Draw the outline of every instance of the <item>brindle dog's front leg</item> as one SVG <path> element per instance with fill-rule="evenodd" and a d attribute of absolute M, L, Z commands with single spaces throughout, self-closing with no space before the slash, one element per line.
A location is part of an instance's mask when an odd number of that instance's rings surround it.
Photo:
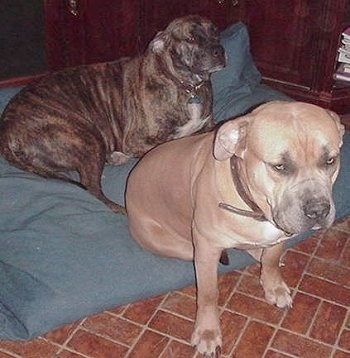
<path fill-rule="evenodd" d="M 290 307 L 292 304 L 292 299 L 290 295 L 290 289 L 284 281 L 281 274 L 279 266 L 281 256 L 283 252 L 284 248 L 283 242 L 274 246 L 264 249 L 262 253 L 261 260 L 261 273 L 260 280 L 265 292 L 265 297 L 268 302 L 276 305 L 281 308 Z"/>
<path fill-rule="evenodd" d="M 198 351 L 208 357 L 216 357 L 217 351 L 222 343 L 222 339 L 219 321 L 219 314 L 217 304 L 218 297 L 217 268 L 221 253 L 221 249 L 213 247 L 205 238 L 201 236 L 194 230 L 193 236 L 194 242 L 194 260 L 197 285 L 197 310 L 195 328 L 191 340 L 192 345 L 196 346 Z"/>

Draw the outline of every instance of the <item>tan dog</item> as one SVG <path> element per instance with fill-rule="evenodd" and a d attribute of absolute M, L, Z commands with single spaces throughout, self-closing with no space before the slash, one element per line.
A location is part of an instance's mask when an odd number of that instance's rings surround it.
<path fill-rule="evenodd" d="M 71 181 L 63 172 L 73 169 L 79 173 L 81 185 L 116 212 L 123 212 L 124 209 L 107 198 L 101 190 L 101 175 L 106 161 L 112 164 L 119 164 L 131 157 L 139 157 L 156 145 L 168 140 L 206 131 L 215 127 L 212 115 L 212 92 L 209 74 L 223 68 L 226 60 L 224 48 L 220 45 L 218 29 L 208 19 L 195 15 L 174 19 L 164 31 L 159 32 L 151 42 L 144 54 L 134 58 L 125 58 L 112 62 L 71 68 L 48 75 L 26 87 L 11 100 L 4 112 L 0 124 L 0 153 L 13 165 L 46 177 L 51 177 Z"/>
<path fill-rule="evenodd" d="M 297 102 L 272 102 L 259 107 L 250 114 L 225 123 L 216 131 L 166 143 L 150 151 L 136 166 L 129 177 L 126 194 L 126 202 L 131 234 L 143 247 L 157 254 L 189 260 L 194 260 L 197 284 L 197 313 L 192 342 L 200 352 L 212 357 L 222 342 L 217 305 L 217 266 L 222 251 L 227 248 L 236 248 L 246 250 L 261 263 L 261 282 L 268 302 L 282 308 L 291 306 L 292 301 L 289 289 L 283 280 L 279 268 L 279 262 L 283 249 L 283 242 L 293 235 L 311 228 L 329 227 L 334 221 L 335 211 L 332 195 L 332 186 L 336 179 L 339 169 L 339 154 L 344 130 L 337 115 L 313 105 Z"/>

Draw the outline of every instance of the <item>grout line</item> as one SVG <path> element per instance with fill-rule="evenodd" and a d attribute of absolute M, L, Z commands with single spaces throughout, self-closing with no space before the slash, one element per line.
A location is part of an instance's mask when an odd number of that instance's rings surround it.
<path fill-rule="evenodd" d="M 171 343 L 172 341 L 172 339 L 168 339 L 168 341 L 164 348 L 163 349 L 160 353 L 158 357 L 161 358 L 163 354 L 164 354 Z M 163 335 L 162 341 L 163 340 L 169 337 L 167 337 Z M 159 343 L 161 343 L 160 341 Z"/>
<path fill-rule="evenodd" d="M 317 244 L 314 249 L 312 253 L 308 254 L 306 253 L 302 253 L 309 258 L 303 270 L 300 275 L 299 279 L 295 286 L 296 287 L 291 288 L 291 296 L 293 300 L 293 301 L 300 290 L 299 290 L 301 283 L 304 278 L 305 273 L 307 270 L 311 262 L 319 244 L 319 242 L 317 242 Z M 285 310 L 279 321 L 279 323 L 274 325 L 275 329 L 268 343 L 264 352 L 263 357 L 265 356 L 270 349 L 273 349 L 272 345 L 276 336 L 278 332 L 278 331 L 282 331 L 285 330 L 282 326 L 283 323 L 287 315 L 290 308 L 291 310 L 292 308 L 291 306 L 289 309 L 285 309 Z M 280 261 L 284 262 L 284 259 L 288 252 L 293 251 L 293 249 L 289 247 L 283 254 Z M 310 323 L 309 327 L 309 329 L 311 325 Z"/>
<path fill-rule="evenodd" d="M 125 356 L 125 358 L 129 357 L 131 353 L 138 343 L 140 339 L 146 330 L 152 330 L 148 326 L 152 319 L 154 318 L 158 311 L 160 306 L 163 304 L 170 294 L 172 292 L 167 292 L 169 293 L 164 294 L 164 296 L 162 299 L 158 304 L 153 313 L 145 324 L 142 325 L 142 328 L 139 334 L 132 344 L 130 346 L 128 351 Z"/>
<path fill-rule="evenodd" d="M 230 356 L 234 357 L 234 353 L 248 326 L 252 320 L 252 318 L 244 315 L 240 313 L 234 311 L 227 308 L 227 304 L 231 299 L 235 293 L 240 292 L 239 287 L 245 276 L 253 276 L 249 274 L 244 270 L 242 270 L 234 288 L 232 290 L 225 303 L 222 307 L 222 311 L 221 313 L 226 310 L 227 311 L 243 317 L 247 318 L 242 328 L 240 333 L 238 335 L 234 344 L 233 345 L 231 350 L 229 354 L 229 358 Z M 258 264 L 260 263 L 255 263 Z"/>
<path fill-rule="evenodd" d="M 336 220 L 331 228 L 337 231 L 339 231 L 343 233 L 347 233 L 350 234 L 350 228 L 342 227 L 347 225 L 343 223 L 349 220 L 350 216 L 349 214 L 348 216 L 346 216 L 341 219 Z"/>
<path fill-rule="evenodd" d="M 0 353 L 4 353 L 10 356 L 10 357 L 19 358 L 23 358 L 22 356 L 18 355 L 15 353 L 11 351 L 9 351 L 6 349 L 0 348 Z"/>
<path fill-rule="evenodd" d="M 88 318 L 83 318 L 85 319 L 82 319 L 67 337 L 65 341 L 61 344 L 60 344 L 49 339 L 47 339 L 43 337 L 38 337 L 44 339 L 45 341 L 55 345 L 59 347 L 58 352 L 57 350 L 56 355 L 60 354 L 62 351 L 66 350 L 76 352 L 66 345 L 69 343 L 69 342 L 80 328 L 82 324 Z M 83 355 L 82 353 L 78 352 L 79 354 Z"/>
<path fill-rule="evenodd" d="M 275 348 L 271 348 L 273 347 L 269 348 L 269 350 L 278 354 L 280 354 L 287 357 L 292 358 L 299 358 L 301 357 L 285 352 L 281 351 Z M 263 357 L 265 357 L 265 356 L 268 351 L 267 349 Z"/>
<path fill-rule="evenodd" d="M 158 310 L 159 311 L 165 312 L 170 314 L 176 317 L 183 319 L 192 323 L 196 322 L 194 321 L 196 320 L 189 317 L 185 316 L 180 313 L 169 310 L 167 308 L 163 308 L 159 307 Z"/>
<path fill-rule="evenodd" d="M 332 357 L 334 356 L 337 350 L 348 353 L 348 355 L 350 351 L 343 348 L 339 345 L 340 339 L 343 333 L 348 330 L 347 325 L 348 320 L 350 320 L 350 311 L 347 307 L 347 313 L 343 321 L 342 325 L 339 330 L 338 334 L 336 338 L 336 343 L 335 341 L 334 348 L 332 353 Z"/>

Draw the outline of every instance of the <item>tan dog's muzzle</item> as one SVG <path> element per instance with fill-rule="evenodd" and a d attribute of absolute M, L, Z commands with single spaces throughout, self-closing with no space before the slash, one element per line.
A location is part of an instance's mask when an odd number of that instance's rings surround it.
<path fill-rule="evenodd" d="M 296 234 L 311 229 L 327 228 L 332 225 L 335 217 L 335 207 L 329 187 L 313 179 L 309 179 L 295 185 L 291 188 L 287 187 L 277 204 L 272 208 L 272 213 L 273 219 L 277 227 L 287 233 Z"/>

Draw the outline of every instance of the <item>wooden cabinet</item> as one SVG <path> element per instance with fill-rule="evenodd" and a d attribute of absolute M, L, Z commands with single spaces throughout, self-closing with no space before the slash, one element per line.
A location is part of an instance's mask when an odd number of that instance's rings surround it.
<path fill-rule="evenodd" d="M 140 20 L 142 24 L 143 34 L 143 41 L 145 45 L 153 38 L 158 31 L 165 28 L 170 21 L 177 17 L 184 16 L 190 14 L 198 14 L 207 17 L 217 25 L 221 29 L 236 21 L 240 18 L 240 7 L 238 1 L 230 0 L 203 0 L 199 1 L 191 0 L 163 1 L 165 0 L 146 0 L 143 7 Z"/>
<path fill-rule="evenodd" d="M 340 113 L 350 113 L 350 84 L 336 83 L 333 79 L 333 75 L 337 62 L 337 50 L 339 45 L 341 33 L 346 27 L 350 26 L 350 2 L 346 0 L 286 0 L 282 1 L 276 0 L 267 1 L 261 0 L 243 2 L 243 20 L 247 25 L 249 29 L 253 57 L 264 77 L 265 82 L 297 99 L 317 104 L 327 108 L 331 108 Z"/>
<path fill-rule="evenodd" d="M 159 30 L 163 30 L 172 19 L 189 14 L 199 14 L 207 16 L 223 28 L 228 24 L 233 22 L 239 18 L 236 8 L 237 3 L 229 1 L 202 0 L 198 1 L 179 0 L 177 1 L 151 0 L 65 0 L 45 0 L 45 19 L 47 39 L 47 52 L 49 68 L 56 69 L 68 66 L 113 60 L 123 56 L 131 56 L 144 51 L 147 45 Z"/>
<path fill-rule="evenodd" d="M 14 78 L 33 76 L 40 74 L 45 71 L 47 67 L 45 53 L 45 44 L 43 18 L 43 7 L 41 1 L 13 0 L 0 1 L 0 15 L 1 19 L 0 24 L 0 84 L 6 85 L 9 80 L 12 84 Z"/>
<path fill-rule="evenodd" d="M 50 70 L 55 70 L 64 67 L 114 60 L 120 57 L 133 54 L 139 52 L 141 32 L 139 26 L 139 0 L 126 0 L 122 1 L 112 0 L 100 0 L 96 1 L 88 0 L 45 0 L 45 23 L 47 43 L 47 60 Z"/>
<path fill-rule="evenodd" d="M 208 17 L 222 29 L 234 22 L 240 20 L 247 24 L 250 35 L 252 52 L 254 60 L 261 72 L 265 83 L 288 94 L 296 99 L 315 103 L 342 113 L 350 113 L 350 85 L 342 83 L 336 83 L 333 78 L 341 32 L 350 24 L 350 0 L 222 0 L 99 0 L 44 0 L 44 18 L 45 22 L 47 69 L 54 70 L 68 66 L 113 60 L 123 56 L 131 56 L 143 52 L 150 40 L 174 18 L 183 15 L 196 13 Z"/>
<path fill-rule="evenodd" d="M 265 77 L 291 83 L 297 86 L 301 86 L 311 88 L 313 80 L 313 72 L 309 70 L 314 67 L 316 58 L 312 55 L 318 51 L 319 42 L 318 35 L 323 24 L 314 3 L 319 3 L 319 0 L 308 1 L 300 0 L 290 0 L 278 1 L 280 0 L 265 1 L 261 0 L 252 2 L 247 1 L 245 7 L 244 16 L 244 20 L 248 27 L 251 39 L 252 54 L 257 64 L 263 73 Z"/>

